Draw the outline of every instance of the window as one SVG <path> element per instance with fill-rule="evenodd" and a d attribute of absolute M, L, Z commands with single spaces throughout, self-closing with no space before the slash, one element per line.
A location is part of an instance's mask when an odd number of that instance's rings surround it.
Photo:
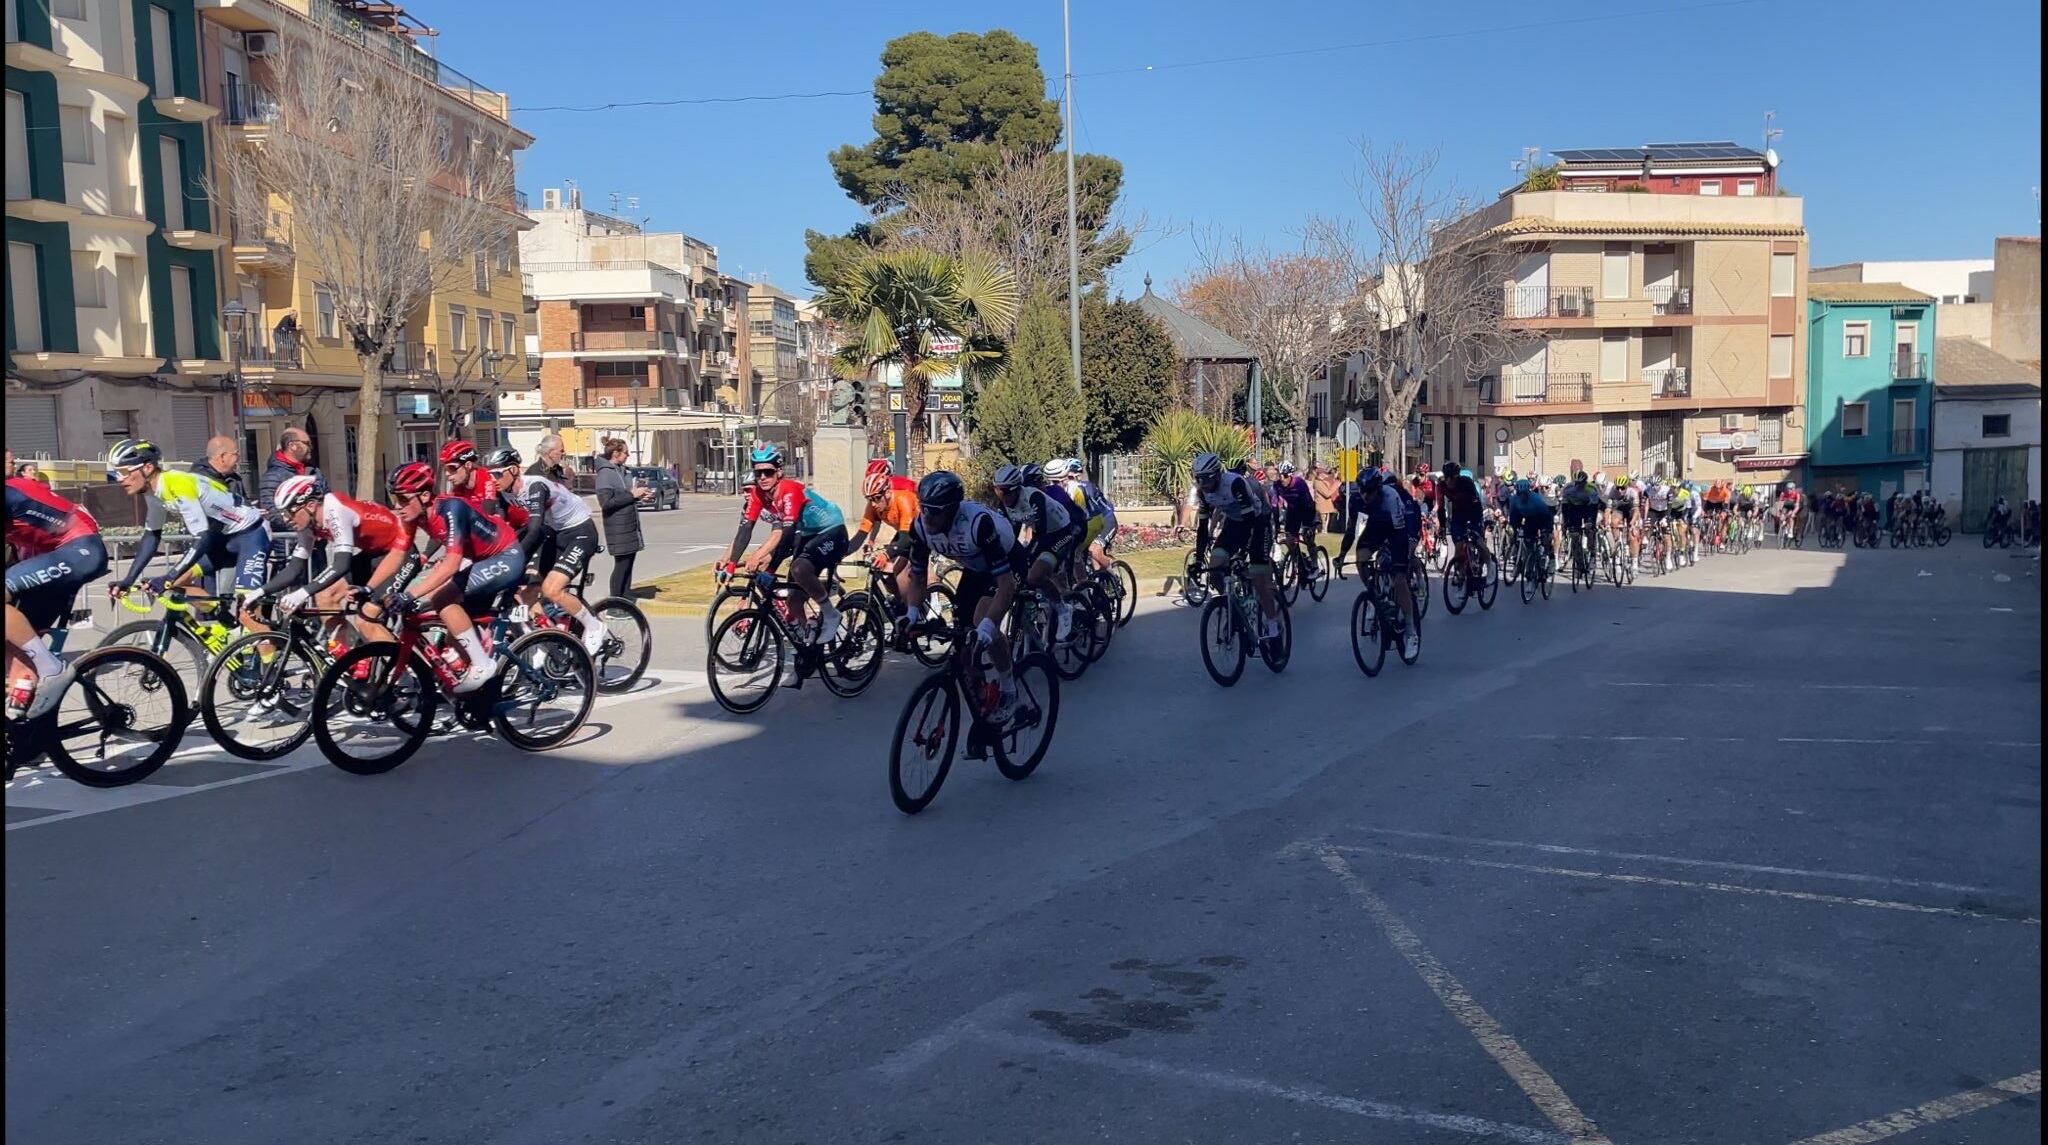
<path fill-rule="evenodd" d="M 1843 356 L 1850 358 L 1863 358 L 1869 355 L 1870 325 L 1868 321 L 1844 322 L 1843 331 Z"/>
<path fill-rule="evenodd" d="M 120 441 L 133 439 L 136 435 L 134 429 L 134 412 L 125 410 L 102 410 L 100 415 L 103 446 L 108 449 Z"/>
<path fill-rule="evenodd" d="M 1845 438 L 1860 438 L 1866 436 L 1868 411 L 1867 403 L 1860 402 L 1842 404 L 1840 420 L 1840 435 Z"/>
<path fill-rule="evenodd" d="M 494 337 L 495 328 L 492 311 L 479 309 L 476 316 L 479 346 L 483 351 L 490 352 L 496 349 Z"/>
<path fill-rule="evenodd" d="M 499 239 L 496 244 L 496 265 L 499 273 L 509 274 L 512 270 L 514 246 L 510 239 Z"/>
<path fill-rule="evenodd" d="M 1698 194 L 1705 196 L 1721 196 L 1723 189 L 1721 180 L 1708 180 L 1700 182 Z"/>
<path fill-rule="evenodd" d="M 520 347 L 517 340 L 516 318 L 510 314 L 505 314 L 500 317 L 501 327 L 503 352 L 509 355 L 520 352 Z"/>
<path fill-rule="evenodd" d="M 5 96 L 5 196 L 8 201 L 32 198 L 32 184 L 29 166 L 30 161 L 27 141 L 25 98 L 22 93 L 9 89 Z"/>
<path fill-rule="evenodd" d="M 183 191 L 183 150 L 181 140 L 163 134 L 159 139 L 160 161 L 160 176 L 165 230 L 177 231 L 186 229 L 185 197 Z"/>
<path fill-rule="evenodd" d="M 449 306 L 450 326 L 450 340 L 451 348 L 458 353 L 466 350 L 468 338 L 467 328 L 468 318 L 466 309 L 458 306 Z"/>
<path fill-rule="evenodd" d="M 1758 451 L 1767 456 L 1780 454 L 1783 449 L 1783 421 L 1780 415 L 1763 415 L 1759 417 L 1757 428 L 1758 442 Z"/>
<path fill-rule="evenodd" d="M 1757 192 L 1758 182 L 1753 179 L 1746 179 L 1737 181 L 1737 197 L 1754 197 Z"/>
<path fill-rule="evenodd" d="M 1628 297 L 1631 249 L 1628 244 L 1609 244 L 1604 248 L 1601 270 L 1601 297 L 1607 299 L 1623 299 Z"/>
<path fill-rule="evenodd" d="M 315 287 L 316 328 L 318 337 L 329 339 L 339 338 L 338 320 L 335 295 L 331 289 L 326 287 Z"/>
<path fill-rule="evenodd" d="M 172 20 L 170 12 L 163 7 L 152 4 L 149 10 L 149 21 L 153 62 L 154 94 L 161 99 L 176 95 L 175 74 L 175 43 L 172 33 Z"/>
<path fill-rule="evenodd" d="M 1769 366 L 1768 377 L 1775 380 L 1793 377 L 1794 336 L 1789 334 L 1772 335 L 1769 345 Z"/>
<path fill-rule="evenodd" d="M 105 308 L 106 302 L 98 256 L 93 252 L 72 251 L 71 255 L 74 303 L 78 308 L 89 309 Z"/>
<path fill-rule="evenodd" d="M 1601 428 L 1601 447 L 1600 464 L 1603 469 L 1625 468 L 1628 460 L 1627 443 L 1627 425 L 1625 421 L 1609 419 L 1603 421 Z"/>
<path fill-rule="evenodd" d="M 1788 298 L 1794 296 L 1796 276 L 1796 255 L 1789 253 L 1774 253 L 1771 258 L 1771 296 L 1775 298 Z"/>
<path fill-rule="evenodd" d="M 1987 438 L 2005 438 L 2011 435 L 2010 414 L 2005 414 L 1982 415 L 1981 424 L 1981 436 Z"/>
<path fill-rule="evenodd" d="M 59 107 L 59 125 L 63 160 L 67 163 L 90 164 L 93 160 L 90 113 L 87 107 L 64 104 Z"/>
<path fill-rule="evenodd" d="M 87 19 L 86 0 L 53 0 L 51 9 L 57 18 L 82 21 Z"/>
<path fill-rule="evenodd" d="M 1627 330 L 1603 332 L 1600 367 L 1600 381 L 1607 383 L 1625 382 L 1627 378 L 1630 336 Z"/>
<path fill-rule="evenodd" d="M 11 306 L 9 329 L 12 333 L 14 348 L 22 351 L 35 352 L 44 349 L 41 305 L 40 267 L 37 248 L 29 243 L 8 242 L 8 268 Z"/>
<path fill-rule="evenodd" d="M 192 268 L 185 266 L 172 266 L 170 275 L 171 299 L 175 356 L 183 361 L 198 358 L 193 302 L 194 288 Z"/>
<path fill-rule="evenodd" d="M 490 266 L 487 251 L 481 246 L 473 253 L 473 284 L 477 293 L 488 294 L 490 287 Z"/>

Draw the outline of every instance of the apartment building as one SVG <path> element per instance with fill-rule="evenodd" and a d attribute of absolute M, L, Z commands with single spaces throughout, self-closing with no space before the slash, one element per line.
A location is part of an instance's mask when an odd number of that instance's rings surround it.
<path fill-rule="evenodd" d="M 1558 153 L 1557 189 L 1509 191 L 1490 207 L 1455 224 L 1498 251 L 1500 317 L 1513 349 L 1497 362 L 1476 363 L 1464 381 L 1431 381 L 1421 403 L 1423 452 L 1434 464 L 1450 458 L 1477 469 L 1549 476 L 1577 468 L 1773 484 L 1791 477 L 1805 455 L 1806 293 L 1808 246 L 1800 199 L 1776 193 L 1774 159 L 1753 150 L 1717 143 Z"/>
<path fill-rule="evenodd" d="M 250 389 L 247 411 L 253 457 L 267 456 L 282 428 L 295 423 L 312 434 L 317 462 L 337 481 L 355 484 L 362 366 L 338 319 L 336 290 L 308 257 L 310 238 L 295 227 L 291 201 L 273 197 L 267 218 L 236 219 L 230 237 L 225 293 L 250 315 L 237 345 L 242 373 Z M 238 0 L 200 5 L 199 44 L 205 91 L 221 111 L 216 147 L 261 149 L 281 121 L 279 31 L 339 36 L 368 61 L 399 66 L 433 84 L 437 123 L 451 167 L 430 177 L 451 194 L 469 193 L 453 163 L 477 136 L 504 139 L 515 152 L 533 144 L 533 137 L 511 125 L 509 98 L 428 54 L 438 39 L 399 5 L 361 0 Z M 508 239 L 476 254 L 468 276 L 437 291 L 412 311 L 385 363 L 379 420 L 380 468 L 434 455 L 451 422 L 486 445 L 496 442 L 495 401 L 505 391 L 525 388 L 524 337 L 527 328 L 518 245 Z M 511 228 L 530 227 L 523 196 L 513 192 L 500 204 Z"/>
<path fill-rule="evenodd" d="M 99 458 L 111 442 L 138 435 L 160 442 L 175 459 L 197 459 L 210 435 L 233 431 L 219 318 L 217 261 L 226 242 L 205 190 L 210 128 L 218 109 L 203 99 L 194 0 L 112 3 L 95 0 L 5 0 L 5 53 L 7 377 L 5 404 L 8 443 L 22 456 L 84 461 Z"/>
<path fill-rule="evenodd" d="M 804 357 L 799 338 L 798 299 L 771 284 L 759 283 L 751 288 L 748 331 L 752 377 L 746 398 L 749 410 L 771 400 L 778 389 L 791 388 L 806 375 Z"/>
<path fill-rule="evenodd" d="M 1930 459 L 1929 431 L 1936 374 L 1937 297 L 1895 282 L 1816 282 L 1809 286 L 1808 319 L 1809 339 L 1805 419 L 1809 454 L 1807 480 L 1814 488 L 1888 495 L 1896 489 L 1916 490 L 1927 484 Z"/>

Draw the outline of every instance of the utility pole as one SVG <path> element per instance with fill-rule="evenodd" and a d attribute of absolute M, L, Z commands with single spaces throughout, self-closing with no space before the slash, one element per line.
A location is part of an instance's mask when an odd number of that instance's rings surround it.
<path fill-rule="evenodd" d="M 1078 396 L 1082 392 L 1081 369 L 1077 216 L 1077 198 L 1075 180 L 1073 86 L 1069 0 L 1062 0 L 1064 67 L 1064 94 L 1062 102 L 1065 119 L 1067 216 L 1066 225 L 1069 262 L 1069 312 L 1071 367 L 1074 386 Z M 1085 467 L 1085 446 L 1083 436 L 1077 433 L 1076 456 L 1082 458 Z"/>

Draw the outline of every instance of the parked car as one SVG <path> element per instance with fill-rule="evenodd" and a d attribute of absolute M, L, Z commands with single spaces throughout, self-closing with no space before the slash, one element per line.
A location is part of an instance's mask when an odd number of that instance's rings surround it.
<path fill-rule="evenodd" d="M 679 507 L 681 487 L 674 474 L 669 469 L 658 467 L 630 467 L 628 473 L 634 481 L 653 489 L 654 493 L 645 506 L 648 510 L 674 509 Z"/>

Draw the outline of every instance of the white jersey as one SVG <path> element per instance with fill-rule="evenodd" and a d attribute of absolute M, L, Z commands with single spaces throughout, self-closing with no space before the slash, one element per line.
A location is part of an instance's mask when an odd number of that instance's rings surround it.
<path fill-rule="evenodd" d="M 1009 572 L 1010 553 L 1017 545 L 1014 531 L 1006 517 L 977 502 L 964 501 L 949 527 L 941 532 L 933 532 L 920 515 L 913 525 L 912 566 L 921 572 L 927 565 L 926 553 L 936 553 L 965 568 L 980 573 L 999 575 Z"/>
<path fill-rule="evenodd" d="M 1197 486 L 1201 505 L 1209 512 L 1218 514 L 1229 520 L 1238 521 L 1267 515 L 1271 512 L 1270 495 L 1263 486 L 1246 475 L 1226 471 L 1213 490 L 1203 491 Z"/>
<path fill-rule="evenodd" d="M 588 505 L 571 490 L 550 478 L 535 474 L 521 474 L 517 497 L 530 513 L 541 518 L 548 532 L 559 532 L 591 521 L 593 514 Z"/>
<path fill-rule="evenodd" d="M 1649 486 L 1646 498 L 1648 506 L 1651 510 L 1661 512 L 1669 509 L 1671 497 L 1671 488 L 1659 483 Z"/>

